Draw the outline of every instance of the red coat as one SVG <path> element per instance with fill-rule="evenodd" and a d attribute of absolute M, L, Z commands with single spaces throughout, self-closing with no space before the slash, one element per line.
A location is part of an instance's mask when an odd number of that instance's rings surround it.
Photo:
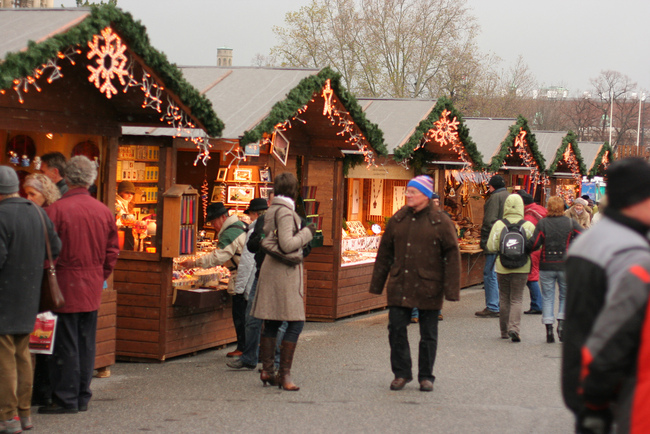
<path fill-rule="evenodd" d="M 116 263 L 119 252 L 117 229 L 113 214 L 106 205 L 93 198 L 86 188 L 74 188 L 65 193 L 62 198 L 45 209 L 52 222 L 61 240 L 62 246 L 56 267 L 58 282 L 66 302 L 64 307 L 56 312 L 66 313 L 89 312 L 99 309 L 104 281 L 110 276 Z"/>
<path fill-rule="evenodd" d="M 531 222 L 536 226 L 539 220 L 546 217 L 548 211 L 544 207 L 536 203 L 532 203 L 524 207 L 524 219 Z M 527 281 L 539 281 L 539 265 L 541 250 L 536 250 L 531 255 L 531 271 L 528 277 Z"/>

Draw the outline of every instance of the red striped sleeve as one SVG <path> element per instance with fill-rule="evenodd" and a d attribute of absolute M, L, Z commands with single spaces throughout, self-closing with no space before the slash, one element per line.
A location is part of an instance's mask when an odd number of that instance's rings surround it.
<path fill-rule="evenodd" d="M 639 348 L 636 385 L 632 405 L 632 410 L 630 419 L 630 433 L 635 434 L 650 433 L 650 303 L 647 303 L 644 321 L 641 331 L 641 340 Z M 638 265 L 633 265 L 629 271 L 646 284 L 650 284 L 650 273 L 644 268 Z"/>

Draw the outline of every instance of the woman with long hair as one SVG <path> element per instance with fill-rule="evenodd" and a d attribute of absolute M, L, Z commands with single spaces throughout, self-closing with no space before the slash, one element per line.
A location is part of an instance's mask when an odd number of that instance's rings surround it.
<path fill-rule="evenodd" d="M 541 285 L 542 301 L 542 322 L 546 328 L 547 343 L 555 343 L 553 328 L 555 320 L 554 302 L 555 298 L 555 287 L 558 286 L 559 304 L 557 318 L 557 332 L 559 341 L 563 342 L 563 324 L 565 311 L 566 283 L 564 268 L 564 257 L 573 238 L 584 230 L 578 222 L 566 216 L 564 212 L 564 201 L 558 196 L 551 196 L 547 204 L 547 216 L 539 221 L 532 238 L 528 242 L 528 248 L 533 251 L 541 248 L 539 268 L 539 281 Z"/>
<path fill-rule="evenodd" d="M 290 372 L 298 339 L 305 322 L 304 297 L 303 264 L 290 264 L 271 254 L 267 254 L 261 266 L 257 291 L 251 311 L 252 316 L 264 320 L 264 328 L 260 344 L 260 356 L 262 363 L 262 371 L 260 377 L 263 384 L 277 385 L 284 390 L 296 391 L 300 389 L 291 381 Z M 279 249 L 286 254 L 299 252 L 312 240 L 315 230 L 312 225 L 301 229 L 301 219 L 295 211 L 295 205 L 298 195 L 298 181 L 293 174 L 284 172 L 278 175 L 274 183 L 274 196 L 270 206 L 266 213 L 263 226 L 265 237 L 276 234 Z M 275 376 L 274 357 L 278 331 L 283 321 L 288 321 L 288 326 L 281 343 L 279 371 Z"/>

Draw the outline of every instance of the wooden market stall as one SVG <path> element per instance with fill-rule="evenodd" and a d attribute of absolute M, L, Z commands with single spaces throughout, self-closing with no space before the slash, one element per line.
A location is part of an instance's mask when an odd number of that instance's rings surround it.
<path fill-rule="evenodd" d="M 543 155 L 547 164 L 545 171 L 550 181 L 541 203 L 543 206 L 550 195 L 557 195 L 562 197 L 566 203 L 572 203 L 573 199 L 581 196 L 581 187 L 583 175 L 587 173 L 575 135 L 572 131 L 534 131 L 534 135 L 537 141 L 538 148 Z"/>
<path fill-rule="evenodd" d="M 520 116 L 516 119 L 465 118 L 465 122 L 478 149 L 484 158 L 487 172 L 490 176 L 497 173 L 503 176 L 509 192 L 525 188 L 539 203 L 544 193 L 543 188 L 548 182 L 544 170 L 546 164 L 543 156 L 537 146 L 536 138 L 532 133 L 525 118 Z"/>
<path fill-rule="evenodd" d="M 327 68 L 321 71 L 305 69 L 228 67 L 187 67 L 182 70 L 188 80 L 203 92 L 223 118 L 226 126 L 220 139 L 211 139 L 207 165 L 194 167 L 186 155 L 196 155 L 195 150 L 185 142 L 175 139 L 176 167 L 170 170 L 176 182 L 188 184 L 201 191 L 207 203 L 220 201 L 245 220 L 242 212 L 253 197 L 267 197 L 277 174 L 287 171 L 296 174 L 301 184 L 301 197 L 297 211 L 318 227 L 311 254 L 305 259 L 306 279 L 306 312 L 309 320 L 332 320 L 386 305 L 385 297 L 368 295 L 369 276 L 364 277 L 364 282 L 341 271 L 341 228 L 346 204 L 344 170 L 358 159 L 373 158 L 384 144 L 376 127 L 365 120 L 360 108 L 340 85 L 338 74 Z M 224 295 L 224 299 L 204 309 L 222 313 L 224 319 L 230 319 L 229 297 Z M 145 132 L 129 128 L 128 135 L 165 136 L 164 128 Z M 230 342 L 235 340 L 234 328 L 221 331 Z M 210 228 L 203 227 L 202 213 L 199 209 L 199 228 L 209 232 Z M 190 290 L 183 290 L 189 297 L 199 297 Z M 168 309 L 180 311 L 170 303 Z"/>
<path fill-rule="evenodd" d="M 218 135 L 221 128 L 220 122 L 205 99 L 183 79 L 178 70 L 160 53 L 150 46 L 144 28 L 114 6 L 104 5 L 99 7 L 62 9 L 9 9 L 0 11 L 0 33 L 8 37 L 0 38 L 0 130 L 0 141 L 3 145 L 4 164 L 15 164 L 21 177 L 38 169 L 37 159 L 46 152 L 59 151 L 67 157 L 84 154 L 98 163 L 99 173 L 94 195 L 113 210 L 115 204 L 118 152 L 122 125 L 135 125 L 151 127 L 173 124 L 172 113 L 213 135 Z M 121 288 L 132 286 L 141 292 L 141 286 L 124 266 L 129 260 L 129 252 L 122 252 L 116 270 L 102 295 L 102 302 L 99 312 L 95 368 L 103 368 L 114 363 L 120 345 L 116 343 L 116 325 L 124 311 L 122 299 L 131 295 L 120 293 Z"/>
<path fill-rule="evenodd" d="M 596 177 L 603 177 L 607 168 L 613 159 L 613 151 L 607 142 L 591 142 L 581 141 L 577 143 L 577 148 L 579 148 L 587 172 L 586 176 L 590 178 Z"/>

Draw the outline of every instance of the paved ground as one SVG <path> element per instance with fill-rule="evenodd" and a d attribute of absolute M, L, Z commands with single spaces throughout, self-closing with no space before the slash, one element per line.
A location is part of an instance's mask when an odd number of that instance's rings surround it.
<path fill-rule="evenodd" d="M 223 432 L 268 433 L 432 432 L 449 433 L 566 433 L 572 431 L 572 417 L 562 403 L 559 384 L 561 344 L 546 344 L 544 328 L 538 316 L 522 315 L 522 342 L 517 344 L 501 339 L 497 319 L 478 319 L 472 314 L 485 306 L 481 287 L 462 290 L 460 303 L 447 303 L 443 309 L 444 320 L 440 325 L 438 357 L 434 371 L 436 378 L 434 393 L 421 393 L 415 381 L 399 392 L 388 390 L 391 379 L 387 337 L 387 311 L 380 311 L 331 323 L 307 323 L 298 346 L 293 372 L 294 381 L 302 388 L 298 393 L 263 386 L 256 371 L 231 371 L 225 366 L 227 349 L 206 351 L 191 357 L 180 357 L 161 364 L 119 363 L 113 367 L 111 378 L 93 380 L 94 397 L 88 412 L 75 415 L 34 415 L 35 432 L 68 433 L 72 432 L 109 433 L 144 432 L 169 433 L 200 433 Z M 410 327 L 411 348 L 417 350 L 417 327 Z"/>

